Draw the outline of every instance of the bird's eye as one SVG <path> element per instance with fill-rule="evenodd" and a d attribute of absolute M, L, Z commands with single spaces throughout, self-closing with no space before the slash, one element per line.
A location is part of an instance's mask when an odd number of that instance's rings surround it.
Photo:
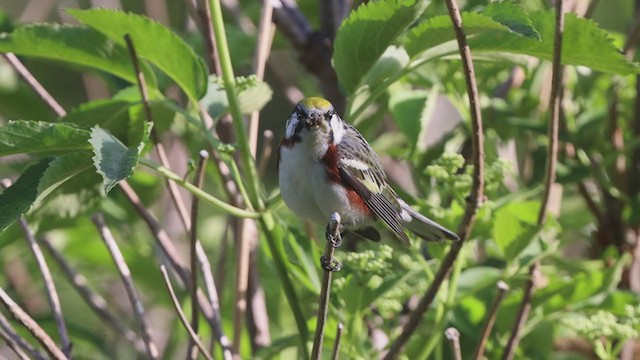
<path fill-rule="evenodd" d="M 325 119 L 330 120 L 332 118 L 335 113 L 335 111 L 333 110 L 328 110 L 325 114 Z"/>

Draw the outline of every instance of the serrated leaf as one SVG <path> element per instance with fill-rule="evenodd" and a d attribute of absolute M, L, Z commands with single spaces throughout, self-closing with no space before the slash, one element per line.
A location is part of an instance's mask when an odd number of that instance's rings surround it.
<path fill-rule="evenodd" d="M 427 0 L 390 0 L 388 1 L 379 1 L 363 4 L 356 8 L 342 24 L 336 36 L 334 44 L 333 62 L 339 81 L 349 93 L 353 93 L 360 81 L 383 53 L 422 13 L 428 4 Z"/>
<path fill-rule="evenodd" d="M 533 56 L 545 60 L 552 60 L 553 54 L 554 28 L 555 15 L 552 10 L 535 12 L 529 16 L 532 26 L 538 31 L 540 40 L 514 33 L 513 29 L 483 14 L 471 13 L 463 13 L 463 21 L 472 53 L 480 55 L 484 52 L 501 52 Z M 566 13 L 562 57 L 562 64 L 586 66 L 599 71 L 621 75 L 640 72 L 640 66 L 627 60 L 613 44 L 612 39 L 606 31 L 598 27 L 596 23 L 588 19 L 580 18 L 575 14 Z M 405 46 L 410 55 L 414 57 L 429 49 L 455 38 L 445 15 L 430 19 L 413 29 L 407 38 Z M 436 57 L 458 53 L 456 47 L 449 46 L 429 55 Z M 598 49 L 598 55 L 594 56 L 594 49 Z"/>
<path fill-rule="evenodd" d="M 83 23 L 92 27 L 123 46 L 125 34 L 129 34 L 134 44 L 138 56 L 146 59 L 165 73 L 182 88 L 192 101 L 196 101 L 204 96 L 207 88 L 207 71 L 204 61 L 182 39 L 169 29 L 157 22 L 145 16 L 106 9 L 92 9 L 86 10 L 68 9 L 67 12 Z"/>
<path fill-rule="evenodd" d="M 90 134 L 88 130 L 81 129 L 72 124 L 66 123 L 53 123 L 34 121 L 17 120 L 19 121 L 11 121 L 4 125 L 0 126 L 0 156 L 4 156 L 21 153 L 45 155 L 50 155 L 73 151 L 84 150 L 90 149 L 86 142 Z"/>
<path fill-rule="evenodd" d="M 121 45 L 115 43 L 96 30 L 82 26 L 77 26 L 53 24 L 34 24 L 17 28 L 12 33 L 0 33 L 0 52 L 12 52 L 18 55 L 49 59 L 96 69 L 112 74 L 135 84 L 136 79 L 130 57 L 126 48 Z M 142 61 L 141 66 L 148 84 L 156 87 L 156 76 L 146 63 Z"/>
<path fill-rule="evenodd" d="M 429 49 L 435 46 L 456 39 L 449 15 L 442 15 L 433 17 L 423 22 L 410 31 L 407 37 L 405 44 L 407 50 L 410 56 L 414 57 L 421 52 Z M 485 14 L 465 12 L 461 14 L 466 35 L 471 38 L 472 35 L 493 30 L 500 32 L 510 33 L 512 30 L 507 26 Z M 473 47 L 472 50 L 477 50 Z M 514 35 L 518 38 L 520 36 Z"/>
<path fill-rule="evenodd" d="M 541 40 L 540 35 L 529 18 L 527 14 L 520 4 L 515 3 L 511 1 L 504 1 L 502 2 L 493 2 L 486 6 L 482 13 L 483 14 L 506 26 L 512 32 L 532 39 Z"/>
<path fill-rule="evenodd" d="M 59 186 L 79 173 L 91 167 L 90 151 L 82 151 L 64 155 L 56 158 L 46 158 L 31 166 L 19 177 L 13 185 L 5 190 L 0 196 L 0 233 L 18 219 L 30 209 L 34 203 L 40 201 Z"/>
<path fill-rule="evenodd" d="M 121 181 L 131 176 L 138 162 L 139 155 L 145 145 L 142 141 L 139 146 L 135 148 L 128 148 L 116 137 L 104 129 L 97 127 L 91 128 L 91 135 L 89 141 L 93 149 L 94 156 L 92 159 L 98 173 L 102 176 L 104 189 L 106 194 Z M 150 131 L 150 126 L 146 126 L 145 134 L 147 138 Z"/>

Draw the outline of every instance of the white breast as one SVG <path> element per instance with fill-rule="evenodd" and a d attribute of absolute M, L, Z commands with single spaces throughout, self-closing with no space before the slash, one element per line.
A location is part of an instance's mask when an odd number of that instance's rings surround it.
<path fill-rule="evenodd" d="M 330 214 L 334 212 L 339 212 L 345 225 L 364 225 L 363 221 L 368 223 L 361 212 L 356 209 L 352 209 L 349 203 L 345 189 L 340 185 L 328 181 L 326 171 L 324 166 L 312 151 L 306 151 L 305 144 L 299 143 L 290 148 L 282 146 L 280 150 L 279 175 L 279 184 L 283 199 L 288 207 L 298 216 L 321 226 L 328 222 Z"/>

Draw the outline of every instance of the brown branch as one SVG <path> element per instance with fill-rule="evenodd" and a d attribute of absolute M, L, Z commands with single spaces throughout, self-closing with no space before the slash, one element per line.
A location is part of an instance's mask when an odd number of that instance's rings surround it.
<path fill-rule="evenodd" d="M 470 49 L 467 43 L 460 13 L 455 0 L 447 0 L 447 6 L 455 32 L 462 61 L 467 87 L 467 93 L 471 110 L 472 138 L 472 144 L 473 150 L 472 159 L 474 167 L 471 193 L 468 197 L 464 215 L 458 229 L 458 234 L 461 240 L 452 244 L 451 249 L 442 262 L 431 284 L 421 299 L 417 307 L 411 314 L 400 335 L 392 344 L 384 358 L 386 360 L 396 358 L 406 343 L 417 328 L 424 314 L 430 307 L 440 287 L 449 274 L 464 244 L 469 237 L 474 224 L 477 212 L 484 199 L 484 144 L 483 127 L 477 85 Z"/>
<path fill-rule="evenodd" d="M 10 348 L 22 359 L 28 360 L 30 358 L 22 351 L 23 349 L 31 355 L 31 357 L 37 360 L 45 360 L 45 356 L 18 334 L 14 330 L 4 315 L 0 312 L 0 335 L 7 343 Z"/>
<path fill-rule="evenodd" d="M 558 132 L 560 120 L 561 104 L 561 98 L 563 82 L 563 71 L 561 59 L 562 53 L 562 45 L 564 29 L 564 0 L 556 0 L 555 8 L 556 14 L 553 61 L 552 68 L 552 85 L 550 103 L 550 120 L 548 130 L 549 143 L 544 191 L 543 198 L 538 216 L 538 224 L 543 225 L 546 221 L 552 187 L 555 182 L 558 151 Z M 506 347 L 503 353 L 503 360 L 512 360 L 519 342 L 522 330 L 528 318 L 531 307 L 531 301 L 535 288 L 536 279 L 539 271 L 540 265 L 537 260 L 529 269 L 529 278 L 525 286 L 523 298 Z"/>
<path fill-rule="evenodd" d="M 337 31 L 343 20 L 347 15 L 349 10 L 348 5 L 346 0 L 322 0 L 324 1 L 319 1 L 321 18 L 321 25 L 323 33 L 331 40 L 335 39 Z"/>
<path fill-rule="evenodd" d="M 197 247 L 198 241 L 197 236 L 199 198 L 195 195 L 192 197 L 191 210 L 190 254 L 191 274 L 191 309 L 192 313 L 191 322 L 191 327 L 197 339 L 199 318 L 198 315 L 197 282 L 197 275 L 198 271 L 197 266 L 198 262 L 197 257 Z M 210 154 L 205 150 L 199 151 L 199 159 L 193 183 L 197 188 L 201 188 L 204 178 L 206 162 Z M 195 340 L 192 336 L 188 349 L 190 359 L 197 359 L 197 347 L 192 342 Z M 164 269 L 163 274 L 167 271 Z"/>
<path fill-rule="evenodd" d="M 146 347 L 148 356 L 153 359 L 159 359 L 159 354 L 156 346 L 152 340 L 150 334 L 150 329 L 147 321 L 145 317 L 145 312 L 144 307 L 135 286 L 128 266 L 111 232 L 107 227 L 104 221 L 102 214 L 99 213 L 91 217 L 114 262 L 119 273 L 133 309 L 136 321 L 138 324 L 141 335 Z"/>
<path fill-rule="evenodd" d="M 333 360 L 337 360 L 339 356 L 340 346 L 344 327 L 342 323 L 343 322 L 339 322 L 336 329 L 336 332 L 334 345 L 331 358 Z"/>
<path fill-rule="evenodd" d="M 20 226 L 23 233 L 28 242 L 29 246 L 34 257 L 43 280 L 45 292 L 48 301 L 61 339 L 61 348 L 67 357 L 71 357 L 72 344 L 69 338 L 63 315 L 60 301 L 52 275 L 41 249 L 37 241 L 26 220 L 22 217 L 19 221 Z"/>
<path fill-rule="evenodd" d="M 456 328 L 450 327 L 445 330 L 445 337 L 449 340 L 455 360 L 461 360 L 462 358 L 460 343 L 460 333 Z"/>
<path fill-rule="evenodd" d="M 185 315 L 180 306 L 179 300 L 177 298 L 174 290 L 171 284 L 168 273 L 165 266 L 161 264 L 160 269 L 162 274 L 165 285 L 170 295 L 172 302 L 180 320 L 187 331 L 190 337 L 190 342 L 194 342 L 197 350 L 208 360 L 212 360 L 213 358 L 202 343 L 195 329 L 190 325 L 188 320 Z M 197 359 L 197 352 L 195 357 Z"/>
<path fill-rule="evenodd" d="M 67 261 L 64 257 L 50 242 L 46 237 L 42 237 L 40 241 L 60 267 L 72 286 L 89 307 L 96 315 L 113 328 L 115 333 L 122 336 L 133 344 L 140 351 L 144 352 L 144 344 L 137 334 L 129 328 L 109 310 L 107 302 L 102 296 L 91 289 L 88 285 L 87 279 L 81 274 L 76 271 Z"/>
<path fill-rule="evenodd" d="M 38 340 L 52 359 L 59 360 L 66 360 L 67 358 L 63 352 L 58 348 L 53 340 L 49 336 L 18 304 L 0 287 L 0 300 L 6 308 L 16 320 L 22 323 L 25 328 Z"/>
<path fill-rule="evenodd" d="M 208 62 L 210 72 L 221 76 L 222 72 L 218 57 L 217 46 L 213 29 L 210 5 L 209 0 L 196 0 L 198 4 L 198 12 L 200 16 L 200 22 L 202 27 L 202 31 L 205 42 L 207 54 L 207 64 Z"/>
<path fill-rule="evenodd" d="M 40 97 L 56 114 L 58 117 L 62 117 L 66 115 L 66 111 L 62 107 L 35 78 L 29 71 L 20 61 L 15 54 L 11 53 L 2 54 L 12 67 L 28 84 Z"/>
<path fill-rule="evenodd" d="M 480 341 L 475 352 L 474 359 L 479 360 L 483 359 L 486 346 L 487 342 L 496 319 L 498 310 L 503 299 L 506 293 L 509 289 L 509 286 L 503 281 L 499 281 L 497 284 L 498 291 L 490 309 L 487 314 L 486 319 L 483 326 L 481 334 Z"/>
<path fill-rule="evenodd" d="M 340 265 L 334 258 L 334 252 L 336 247 L 340 245 L 341 241 L 340 232 L 340 215 L 337 213 L 332 213 L 326 231 L 326 243 L 324 252 L 320 260 L 324 272 L 319 301 L 319 305 L 316 328 L 311 357 L 312 360 L 317 360 L 321 358 L 324 334 L 328 311 L 329 297 L 330 297 L 332 276 L 333 272 L 340 270 Z"/>
<path fill-rule="evenodd" d="M 258 165 L 258 173 L 260 176 L 264 176 L 268 163 L 272 155 L 273 151 L 273 143 L 274 135 L 273 131 L 269 130 L 265 130 L 263 133 L 263 144 L 261 154 Z"/>

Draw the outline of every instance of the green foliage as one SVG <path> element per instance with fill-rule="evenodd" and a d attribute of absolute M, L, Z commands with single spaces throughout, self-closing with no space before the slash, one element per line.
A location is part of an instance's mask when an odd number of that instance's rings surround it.
<path fill-rule="evenodd" d="M 69 9 L 68 13 L 85 24 L 93 28 L 118 44 L 125 45 L 124 36 L 128 34 L 131 38 L 136 50 L 137 55 L 147 60 L 161 70 L 178 84 L 193 101 L 197 101 L 205 94 L 207 87 L 207 72 L 205 63 L 190 47 L 173 32 L 160 24 L 140 15 L 105 9 L 97 9 L 83 10 Z"/>
<path fill-rule="evenodd" d="M 250 280 L 262 285 L 272 343 L 254 352 L 243 328 L 239 351 L 242 358 L 306 358 L 314 327 L 323 274 L 318 264 L 324 245 L 322 229 L 304 228 L 298 218 L 283 206 L 275 185 L 275 163 L 254 172 L 268 151 L 251 154 L 242 117 L 264 108 L 259 129 L 275 129 L 278 138 L 292 106 L 282 98 L 297 86 L 308 95 L 320 93 L 328 79 L 313 79 L 290 59 L 319 55 L 296 52 L 278 31 L 265 82 L 250 74 L 255 36 L 213 14 L 215 35 L 228 38 L 230 44 L 218 44 L 241 69 L 236 77 L 228 61 L 219 75 L 207 74 L 201 36 L 184 25 L 186 10 L 169 14 L 171 29 L 142 15 L 105 9 L 67 10 L 83 27 L 47 23 L 16 26 L 0 11 L 0 52 L 14 52 L 69 112 L 57 119 L 43 109 L 35 95 L 4 62 L 0 64 L 0 177 L 17 179 L 0 193 L 0 264 L 20 260 L 32 276 L 37 272 L 14 222 L 24 216 L 38 236 L 49 234 L 55 247 L 64 249 L 64 257 L 84 274 L 91 287 L 104 294 L 110 307 L 116 303 L 103 286 L 118 278 L 87 214 L 102 211 L 119 243 L 145 303 L 168 336 L 164 357 L 178 357 L 189 339 L 176 320 L 164 313 L 170 306 L 156 266 L 173 254 L 164 254 L 121 191 L 109 191 L 125 178 L 165 228 L 178 222 L 163 203 L 166 179 L 201 199 L 198 235 L 214 270 L 220 298 L 222 327 L 227 335 L 234 333 L 237 244 L 237 227 L 224 224 L 242 218 L 255 219 L 259 236 Z M 460 330 L 464 355 L 473 354 L 500 280 L 510 285 L 487 343 L 485 358 L 500 358 L 522 300 L 530 265 L 539 260 L 540 272 L 516 358 L 554 359 L 554 342 L 565 336 L 586 338 L 601 359 L 617 357 L 624 340 L 638 337 L 640 305 L 637 295 L 628 289 L 630 256 L 626 239 L 640 224 L 640 191 L 633 190 L 634 153 L 640 144 L 634 132 L 637 64 L 625 58 L 617 48 L 623 41 L 596 12 L 592 21 L 567 13 L 563 53 L 566 74 L 561 142 L 554 207 L 543 226 L 538 223 L 548 144 L 548 89 L 555 14 L 540 2 L 476 2 L 463 3 L 462 16 L 477 75 L 485 138 L 485 194 L 469 239 L 401 357 L 414 359 L 453 359 L 443 332 L 450 325 Z M 333 44 L 333 65 L 348 102 L 344 117 L 355 124 L 382 157 L 392 186 L 411 206 L 448 228 L 456 229 L 464 215 L 473 179 L 470 114 L 455 34 L 443 3 L 423 0 L 381 0 L 358 5 L 343 22 Z M 325 343 L 325 355 L 335 342 L 334 328 L 344 323 L 341 358 L 378 358 L 386 349 L 380 338 L 395 339 L 419 297 L 428 289 L 451 244 L 413 241 L 411 247 L 401 248 L 382 230 L 383 244 L 345 237 L 344 245 L 335 252 L 343 267 L 334 275 Z M 74 344 L 73 357 L 135 358 L 136 349 L 97 317 L 65 284 L 58 269 L 53 269 Z M 170 169 L 146 157 L 151 130 L 124 37 L 131 35 L 146 79 L 153 127 L 171 158 Z M 89 85 L 69 76 L 89 69 L 100 74 L 110 95 L 96 100 L 84 92 Z M 212 149 L 218 156 L 205 169 L 205 186 L 200 190 L 191 183 L 199 150 Z M 299 2 L 314 25 L 323 23 L 314 2 Z M 186 250 L 190 235 L 168 228 L 172 243 Z M 247 17 L 258 23 L 258 4 L 241 3 Z M 0 286 L 11 284 L 15 298 L 24 294 L 6 275 L 0 278 Z M 49 332 L 56 332 L 48 313 L 36 318 Z M 615 22 L 631 28 L 632 14 L 616 14 Z M 211 327 L 203 321 L 199 333 L 204 338 L 210 337 Z M 191 301 L 185 290 L 178 290 L 184 305 Z M 228 188 L 238 188 L 238 197 L 228 198 Z M 621 137 L 621 145 L 612 144 L 613 135 Z M 234 132 L 226 122 L 232 114 Z"/>
<path fill-rule="evenodd" d="M 113 41 L 94 29 L 76 26 L 53 24 L 36 24 L 19 27 L 10 33 L 2 33 L 0 37 L 0 52 L 10 52 L 21 55 L 58 61 L 72 65 L 78 65 L 103 71 L 121 78 L 133 83 L 136 81 L 129 54 L 126 47 Z M 156 77 L 147 64 L 143 62 L 141 66 L 148 84 L 152 86 L 156 85 Z"/>
<path fill-rule="evenodd" d="M 386 48 L 390 45 L 422 14 L 428 3 L 426 0 L 394 0 L 386 1 L 371 2 L 358 7 L 343 23 L 335 39 L 333 61 L 338 77 L 348 93 L 353 93 L 359 84 L 361 79 L 365 75 L 384 52 Z"/>

